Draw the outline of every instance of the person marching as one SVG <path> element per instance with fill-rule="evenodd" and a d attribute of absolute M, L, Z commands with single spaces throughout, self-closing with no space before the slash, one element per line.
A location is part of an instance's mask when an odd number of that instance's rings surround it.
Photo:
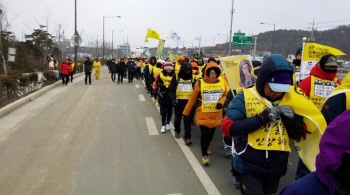
<path fill-rule="evenodd" d="M 169 131 L 170 129 L 170 124 L 172 113 L 172 103 L 170 99 L 169 92 L 169 90 L 170 82 L 175 72 L 174 69 L 173 64 L 170 62 L 166 62 L 163 67 L 162 71 L 157 75 L 156 81 L 156 85 L 158 89 L 158 102 L 160 106 L 161 122 L 162 122 L 161 133 L 165 133 L 165 131 Z"/>
<path fill-rule="evenodd" d="M 155 80 L 158 74 L 160 73 L 162 69 L 162 65 L 163 61 L 160 59 L 158 59 L 155 66 L 152 69 L 151 75 L 151 79 L 150 83 L 152 84 L 153 102 L 154 103 L 156 104 L 157 100 L 157 98 L 158 94 L 156 92 L 155 87 L 156 89 L 156 84 Z"/>
<path fill-rule="evenodd" d="M 118 81 L 117 83 L 120 84 L 118 83 L 123 83 L 123 77 L 125 73 L 126 68 L 125 59 L 123 58 L 122 57 L 117 65 Z"/>
<path fill-rule="evenodd" d="M 310 70 L 310 76 L 306 77 L 300 82 L 299 87 L 305 94 L 305 95 L 309 97 L 312 102 L 320 109 L 326 98 L 331 92 L 336 87 L 341 84 L 341 80 L 336 77 L 338 64 L 337 59 L 334 55 L 329 54 L 321 57 L 320 61 Z"/>
<path fill-rule="evenodd" d="M 107 64 L 109 64 L 108 69 L 109 67 L 109 71 L 111 74 L 111 78 L 112 82 L 115 82 L 116 79 L 117 65 L 115 62 L 115 61 L 114 57 L 113 59 L 111 59 L 109 63 Z"/>
<path fill-rule="evenodd" d="M 74 62 L 73 64 L 71 59 L 68 60 L 71 62 L 71 70 L 69 74 L 71 84 L 72 82 L 73 84 L 73 76 L 75 72 L 75 64 Z"/>
<path fill-rule="evenodd" d="M 338 64 L 337 59 L 334 55 L 329 54 L 321 57 L 320 61 L 310 70 L 310 76 L 307 77 L 300 82 L 299 87 L 304 94 L 309 97 L 312 102 L 320 109 L 322 108 L 322 105 L 326 99 L 333 90 L 335 88 L 342 82 L 336 77 Z M 310 172 L 304 164 L 300 158 L 299 160 L 295 178 L 297 180 L 304 176 Z"/>
<path fill-rule="evenodd" d="M 175 65 L 175 74 L 178 74 L 180 70 L 181 65 L 184 61 L 185 59 L 183 55 L 179 55 L 177 58 Z"/>
<path fill-rule="evenodd" d="M 83 64 L 84 64 L 85 80 L 85 85 L 87 85 L 87 81 L 89 81 L 90 86 L 91 84 L 91 75 L 93 66 L 91 61 L 89 57 L 86 57 L 86 59 Z"/>
<path fill-rule="evenodd" d="M 98 80 L 100 77 L 100 70 L 101 64 L 98 58 L 97 57 L 93 63 L 94 70 L 96 79 Z"/>
<path fill-rule="evenodd" d="M 63 85 L 67 85 L 69 81 L 69 74 L 72 68 L 71 67 L 71 63 L 69 59 L 66 59 L 61 65 L 60 69 L 62 78 L 62 83 Z"/>
<path fill-rule="evenodd" d="M 224 103 L 228 90 L 225 83 L 222 79 L 218 79 L 221 73 L 221 69 L 217 63 L 212 61 L 207 64 L 204 70 L 204 77 L 195 83 L 194 88 L 183 112 L 183 115 L 189 116 L 193 107 L 198 100 L 200 101 L 196 110 L 196 124 L 200 127 L 201 131 L 201 141 L 202 161 L 203 165 L 207 165 L 209 163 L 209 159 L 208 154 L 212 153 L 209 147 L 212 140 L 217 126 L 221 125 L 222 115 L 222 106 Z"/>
<path fill-rule="evenodd" d="M 153 79 L 152 81 L 153 77 L 153 69 L 156 65 L 157 61 L 156 57 L 152 56 L 149 61 L 150 62 L 148 66 L 147 65 L 146 73 L 148 70 L 148 91 L 151 97 L 153 98 Z"/>
<path fill-rule="evenodd" d="M 289 143 L 289 139 L 293 139 L 294 145 L 298 146 L 299 154 L 307 163 L 309 167 L 314 169 L 314 163 L 317 153 L 318 145 L 321 135 L 326 127 L 326 123 L 321 113 L 314 104 L 303 95 L 295 91 L 293 84 L 293 70 L 288 61 L 279 55 L 272 55 L 262 62 L 259 75 L 257 78 L 256 86 L 249 88 L 245 88 L 233 99 L 221 124 L 222 131 L 226 136 L 230 136 L 234 138 L 232 145 L 233 154 L 233 167 L 238 173 L 238 177 L 241 184 L 240 188 L 242 194 L 273 194 L 277 192 L 278 187 L 281 177 L 286 174 L 289 155 L 291 150 Z"/>
<path fill-rule="evenodd" d="M 172 103 L 173 103 L 175 116 L 174 123 L 175 138 L 180 138 L 182 114 L 190 97 L 193 90 L 194 80 L 192 73 L 192 68 L 190 64 L 184 62 L 181 66 L 178 74 L 173 76 L 170 84 L 169 91 Z M 191 137 L 191 121 L 190 117 L 184 117 L 184 122 L 185 134 L 184 136 L 185 144 L 188 145 L 192 144 Z"/>
<path fill-rule="evenodd" d="M 131 82 L 133 82 L 133 79 L 136 71 L 137 65 L 132 58 L 129 58 L 128 63 L 127 61 L 128 76 L 128 80 L 129 84 Z"/>

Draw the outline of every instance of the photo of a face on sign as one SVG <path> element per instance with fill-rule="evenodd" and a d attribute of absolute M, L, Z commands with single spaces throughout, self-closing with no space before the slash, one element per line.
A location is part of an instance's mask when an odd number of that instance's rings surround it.
<path fill-rule="evenodd" d="M 240 79 L 239 86 L 242 87 L 249 87 L 253 85 L 255 85 L 256 81 L 256 77 L 251 73 L 252 71 L 252 65 L 249 60 L 242 60 L 239 65 L 240 73 Z"/>
<path fill-rule="evenodd" d="M 232 56 L 220 58 L 223 69 L 231 90 L 234 90 L 240 88 L 245 88 L 254 85 L 256 82 L 256 78 L 253 74 L 253 67 L 250 58 L 250 56 L 246 55 L 242 55 L 238 56 Z"/>

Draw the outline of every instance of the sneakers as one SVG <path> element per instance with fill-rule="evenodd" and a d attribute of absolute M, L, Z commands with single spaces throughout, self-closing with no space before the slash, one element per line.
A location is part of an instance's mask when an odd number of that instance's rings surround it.
<path fill-rule="evenodd" d="M 231 147 L 228 147 L 224 148 L 225 152 L 225 156 L 228 157 L 232 155 L 232 148 Z"/>
<path fill-rule="evenodd" d="M 207 156 L 203 156 L 202 159 L 202 164 L 205 165 L 209 164 L 209 157 Z"/>
<path fill-rule="evenodd" d="M 212 154 L 212 150 L 208 148 L 207 151 L 208 155 L 211 155 Z"/>
<path fill-rule="evenodd" d="M 236 189 L 240 189 L 241 184 L 234 175 L 233 180 L 233 187 Z"/>
<path fill-rule="evenodd" d="M 170 125 L 171 124 L 166 124 L 165 128 L 166 128 L 167 131 L 170 131 L 171 130 Z"/>
<path fill-rule="evenodd" d="M 189 145 L 193 143 L 192 142 L 191 139 L 185 139 L 185 145 Z"/>
<path fill-rule="evenodd" d="M 167 127 L 163 126 L 161 128 L 161 133 L 165 133 L 165 128 Z"/>
<path fill-rule="evenodd" d="M 178 139 L 180 138 L 180 133 L 176 132 L 175 133 L 175 138 Z"/>

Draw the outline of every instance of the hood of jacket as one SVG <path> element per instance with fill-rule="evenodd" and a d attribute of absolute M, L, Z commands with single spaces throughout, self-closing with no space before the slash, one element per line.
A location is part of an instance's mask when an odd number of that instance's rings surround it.
<path fill-rule="evenodd" d="M 289 72 L 291 75 L 291 86 L 293 83 L 293 69 L 292 67 L 287 60 L 283 58 L 283 56 L 275 54 L 273 54 L 264 60 L 260 68 L 260 70 L 259 75 L 256 82 L 256 88 L 258 92 L 262 97 L 266 97 L 264 93 L 264 87 L 266 79 L 271 75 L 277 71 L 285 72 Z"/>
<path fill-rule="evenodd" d="M 178 74 L 179 78 L 186 80 L 188 80 L 192 78 L 192 68 L 191 64 L 187 62 L 183 62 L 180 67 L 179 73 Z M 188 73 L 185 72 L 187 71 Z"/>
<path fill-rule="evenodd" d="M 332 81 L 336 78 L 336 74 L 338 73 L 334 72 L 336 73 L 327 73 L 323 71 L 319 65 L 319 63 L 316 64 L 316 65 L 312 67 L 310 71 L 310 75 L 312 75 L 321 79 Z"/>
<path fill-rule="evenodd" d="M 212 61 L 208 63 L 204 68 L 203 72 L 204 74 L 203 73 L 203 78 L 206 83 L 213 83 L 218 82 L 219 79 L 218 79 L 221 74 L 221 70 L 219 65 L 215 62 Z M 211 78 L 210 79 L 209 74 L 211 70 L 214 70 L 216 72 L 217 76 L 216 78 Z"/>
<path fill-rule="evenodd" d="M 156 57 L 152 56 L 152 58 L 151 56 L 149 62 L 153 67 L 155 65 L 157 61 Z"/>
<path fill-rule="evenodd" d="M 350 125 L 350 110 L 347 110 L 340 115 L 331 122 L 326 129 L 321 139 L 319 146 L 321 152 L 317 155 L 316 162 L 316 173 L 319 179 L 329 188 L 331 193 L 335 191 L 336 185 L 336 181 L 334 177 L 335 174 L 338 170 L 342 162 L 342 158 L 344 157 L 344 153 L 350 155 L 350 134 L 348 128 Z"/>

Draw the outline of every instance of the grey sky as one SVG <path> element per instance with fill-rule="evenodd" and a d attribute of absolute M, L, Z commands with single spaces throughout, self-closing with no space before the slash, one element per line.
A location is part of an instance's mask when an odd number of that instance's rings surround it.
<path fill-rule="evenodd" d="M 82 36 L 84 45 L 97 39 L 101 42 L 103 31 L 103 16 L 121 16 L 121 18 L 105 18 L 105 42 L 112 42 L 112 30 L 125 30 L 114 32 L 114 45 L 128 41 L 133 48 L 143 46 L 151 47 L 157 45 L 158 41 L 150 39 L 150 43 L 144 43 L 146 29 L 151 28 L 161 33 L 161 37 L 165 39 L 169 36 L 170 31 L 173 30 L 181 36 L 179 47 L 187 47 L 198 46 L 199 41 L 194 38 L 202 36 L 201 46 L 207 46 L 225 42 L 230 29 L 231 8 L 232 0 L 103 0 L 77 0 L 78 26 L 78 31 Z M 349 13 L 350 5 L 349 0 L 271 0 L 234 0 L 233 32 L 240 30 L 247 34 L 255 34 L 273 30 L 273 22 L 276 23 L 276 29 L 292 29 L 311 30 L 311 23 L 315 19 L 317 31 L 336 27 L 338 25 L 350 23 L 350 17 Z M 65 33 L 65 38 L 71 38 L 74 32 L 74 0 L 1 0 L 6 9 L 8 20 L 12 23 L 9 30 L 15 32 L 17 39 L 22 40 L 22 33 L 29 34 L 41 24 L 45 26 L 48 21 L 50 34 L 56 35 L 60 23 Z M 176 43 L 168 38 L 164 46 L 176 47 Z M 259 22 L 271 23 L 272 25 L 263 25 Z M 225 36 L 216 35 L 221 34 Z"/>

